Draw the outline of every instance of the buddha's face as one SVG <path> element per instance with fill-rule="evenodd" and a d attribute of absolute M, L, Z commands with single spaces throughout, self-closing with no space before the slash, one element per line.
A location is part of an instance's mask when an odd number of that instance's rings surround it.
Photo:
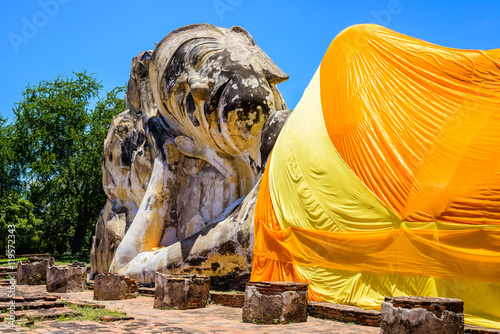
<path fill-rule="evenodd" d="M 187 135 L 208 143 L 229 154 L 236 154 L 248 148 L 258 136 L 267 118 L 272 111 L 282 109 L 286 106 L 274 85 L 288 78 L 253 42 L 247 32 L 230 31 L 228 35 L 218 37 L 200 37 L 187 40 L 176 49 L 161 80 L 160 88 L 161 100 L 170 114 L 166 118 L 173 117 Z"/>

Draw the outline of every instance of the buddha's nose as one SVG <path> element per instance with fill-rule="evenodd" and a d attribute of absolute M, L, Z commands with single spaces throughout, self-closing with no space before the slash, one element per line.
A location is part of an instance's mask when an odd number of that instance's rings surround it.
<path fill-rule="evenodd" d="M 275 65 L 276 69 L 277 70 L 273 69 L 270 71 L 264 69 L 264 74 L 266 78 L 269 82 L 273 84 L 277 84 L 285 81 L 290 77 L 286 74 L 280 69 Z"/>

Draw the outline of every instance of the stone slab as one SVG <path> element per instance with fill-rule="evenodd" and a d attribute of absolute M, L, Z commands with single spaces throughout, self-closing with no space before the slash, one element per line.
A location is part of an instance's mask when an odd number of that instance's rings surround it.
<path fill-rule="evenodd" d="M 19 319 L 42 320 L 56 319 L 63 316 L 68 316 L 73 315 L 77 316 L 82 314 L 67 307 L 59 307 L 61 308 L 38 309 L 34 310 L 20 311 L 16 311 L 15 314 L 16 320 Z"/>
<path fill-rule="evenodd" d="M 46 309 L 58 307 L 64 307 L 64 302 L 58 301 L 33 301 L 31 302 L 17 302 L 13 305 L 15 305 L 15 310 L 41 309 Z M 6 312 L 10 306 L 10 302 L 1 302 L 0 305 L 0 312 Z"/>

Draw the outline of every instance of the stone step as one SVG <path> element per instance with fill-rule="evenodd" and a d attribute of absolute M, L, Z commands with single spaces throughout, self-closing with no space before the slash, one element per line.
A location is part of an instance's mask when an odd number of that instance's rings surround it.
<path fill-rule="evenodd" d="M 14 306 L 16 311 L 17 310 L 40 309 L 44 309 L 64 307 L 65 303 L 60 301 L 35 301 L 33 302 L 15 302 Z M 0 302 L 0 312 L 8 312 L 9 308 L 12 304 L 9 302 Z"/>
<path fill-rule="evenodd" d="M 0 266 L 0 274 L 5 274 L 11 272 L 16 272 L 16 268 L 12 269 L 9 267 L 2 266 L 1 268 Z"/>
<path fill-rule="evenodd" d="M 103 304 L 99 304 L 91 302 L 78 300 L 76 301 L 66 301 L 66 305 L 73 305 L 81 307 L 89 307 L 95 309 L 100 309 L 105 308 L 105 305 Z"/>
<path fill-rule="evenodd" d="M 308 313 L 309 315 L 317 318 L 334 320 L 346 323 L 352 322 L 353 323 L 366 326 L 379 327 L 380 325 L 380 311 L 369 310 L 353 306 L 334 304 L 322 302 L 308 302 Z"/>
<path fill-rule="evenodd" d="M 15 312 L 15 319 L 18 320 L 22 319 L 37 320 L 51 320 L 59 318 L 59 317 L 73 315 L 77 316 L 81 315 L 81 313 L 70 308 L 66 307 L 59 308 L 44 309 L 32 310 L 24 310 Z M 8 314 L 0 314 L 0 317 L 4 317 L 4 320 L 8 320 Z"/>
<path fill-rule="evenodd" d="M 145 287 L 140 287 L 139 286 L 138 291 L 140 295 L 154 296 L 155 294 L 155 288 Z"/>
<path fill-rule="evenodd" d="M 7 296 L 0 296 L 0 304 L 3 302 L 8 302 L 9 304 L 12 299 L 16 302 L 24 302 L 45 301 L 55 301 L 60 297 L 56 296 L 51 296 L 38 294 L 35 294 L 31 295 L 27 295 L 21 296 L 17 295 L 16 297 L 11 298 Z"/>

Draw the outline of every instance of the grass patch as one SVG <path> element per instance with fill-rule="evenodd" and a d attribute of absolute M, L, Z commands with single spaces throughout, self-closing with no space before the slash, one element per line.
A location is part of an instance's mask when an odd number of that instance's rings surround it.
<path fill-rule="evenodd" d="M 92 306 L 82 306 L 70 304 L 66 304 L 66 308 L 67 307 L 75 311 L 80 313 L 80 315 L 67 315 L 61 316 L 55 319 L 55 321 L 63 322 L 64 321 L 92 321 L 97 322 L 101 321 L 101 318 L 106 316 L 113 317 L 123 317 L 127 315 L 122 312 L 118 312 L 109 310 L 105 308 L 92 308 Z M 37 319 L 30 317 L 17 322 L 20 326 L 29 328 L 33 329 L 37 328 L 37 324 L 46 320 L 42 319 Z"/>
<path fill-rule="evenodd" d="M 66 265 L 71 264 L 74 262 L 84 262 L 87 264 L 91 263 L 90 262 L 90 252 L 81 252 L 83 253 L 76 254 L 66 253 L 58 255 L 57 254 L 54 256 L 55 260 L 55 263 L 59 265 Z"/>
<path fill-rule="evenodd" d="M 32 329 L 38 328 L 36 326 L 36 322 L 41 321 L 36 319 L 30 318 L 26 318 L 24 322 L 19 322 L 16 324 L 18 324 L 22 327 L 24 327 Z"/>
<path fill-rule="evenodd" d="M 55 321 L 83 321 L 83 320 L 99 322 L 103 316 L 119 317 L 123 317 L 127 315 L 122 312 L 118 312 L 109 310 L 105 308 L 93 308 L 90 306 L 82 306 L 70 304 L 66 304 L 66 306 L 77 312 L 81 313 L 81 315 L 69 315 L 60 317 Z"/>
<path fill-rule="evenodd" d="M 3 258 L 5 259 L 0 259 L 0 266 L 8 265 L 10 261 L 11 264 L 12 262 L 12 260 L 7 259 L 9 258 Z M 15 258 L 13 261 L 17 264 L 18 261 L 24 261 L 28 260 L 28 257 L 22 257 L 18 258 Z"/>

